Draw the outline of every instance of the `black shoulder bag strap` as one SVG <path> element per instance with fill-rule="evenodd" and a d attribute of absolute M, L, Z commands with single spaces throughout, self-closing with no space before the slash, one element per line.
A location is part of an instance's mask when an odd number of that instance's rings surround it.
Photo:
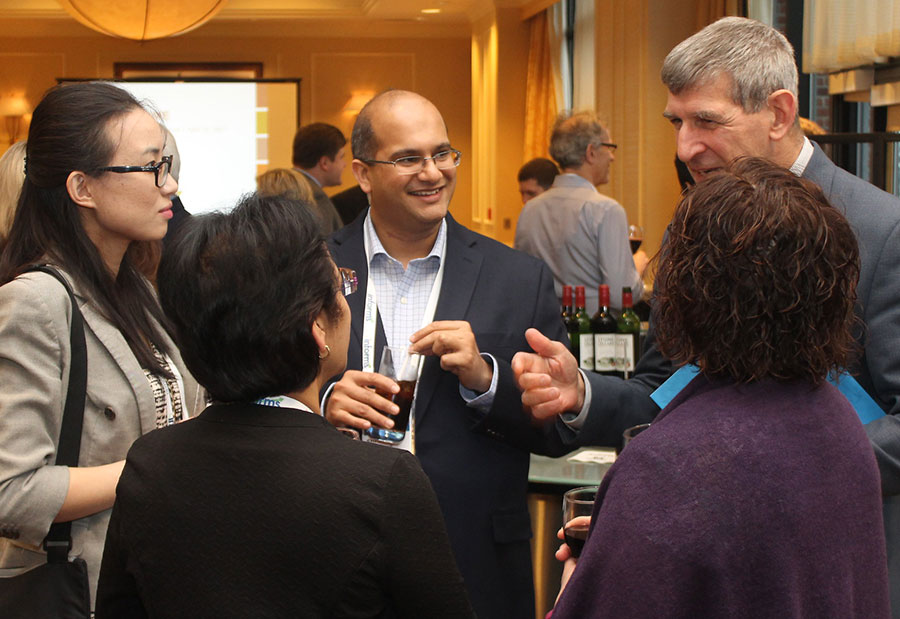
<path fill-rule="evenodd" d="M 70 347 L 71 351 L 70 370 L 59 440 L 55 464 L 73 467 L 78 466 L 86 393 L 87 371 L 87 358 L 83 319 L 73 292 L 67 281 L 57 270 L 45 265 L 33 265 L 25 271 L 40 271 L 55 277 L 65 288 L 71 303 Z M 68 553 L 71 548 L 71 522 L 53 523 L 43 545 L 50 563 L 65 563 L 68 559 Z"/>

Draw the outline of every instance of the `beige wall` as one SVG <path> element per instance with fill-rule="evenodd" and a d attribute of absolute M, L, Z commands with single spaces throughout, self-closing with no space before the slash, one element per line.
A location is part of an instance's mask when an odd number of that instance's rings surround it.
<path fill-rule="evenodd" d="M 618 200 L 625 208 L 629 222 L 645 227 L 644 249 L 651 256 L 657 251 L 680 194 L 674 163 L 676 146 L 672 127 L 662 116 L 668 92 L 660 81 L 659 72 L 664 58 L 675 45 L 694 32 L 695 10 L 693 2 L 674 3 L 663 0 L 646 0 L 624 3 L 614 0 L 596 0 L 597 109 L 609 124 L 613 140 L 619 144 L 610 183 L 601 190 Z"/>
<path fill-rule="evenodd" d="M 257 22 L 248 22 L 242 25 L 228 24 L 229 35 L 212 36 L 202 30 L 166 40 L 140 43 L 87 34 L 79 36 L 0 37 L 0 96 L 10 93 L 25 94 L 33 107 L 45 90 L 55 84 L 56 77 L 111 78 L 114 62 L 262 62 L 266 78 L 301 78 L 300 115 L 302 124 L 314 121 L 329 122 L 341 128 L 349 138 L 354 116 L 341 111 L 354 90 L 378 91 L 391 87 L 412 89 L 431 99 L 443 113 L 454 146 L 467 154 L 471 151 L 470 76 L 470 37 L 466 36 L 428 37 L 399 35 L 388 38 L 306 36 L 250 36 L 264 26 Z M 464 224 L 471 223 L 471 176 L 469 172 L 460 176 L 451 212 Z M 333 192 L 356 184 L 348 165 L 342 187 L 328 191 Z M 290 160 L 288 153 L 270 154 L 272 160 Z M 5 150 L 8 140 L 0 137 L 0 151 Z M 222 152 L 211 146 L 211 156 L 223 156 Z M 25 137 L 26 126 L 19 137 Z"/>
<path fill-rule="evenodd" d="M 473 24 L 472 47 L 473 169 L 479 171 L 474 179 L 473 202 L 475 209 L 472 225 L 478 231 L 510 245 L 514 241 L 515 226 L 521 206 L 516 177 L 519 168 L 523 162 L 525 109 L 525 87 L 529 40 L 529 24 L 521 20 L 519 9 L 495 9 Z"/>

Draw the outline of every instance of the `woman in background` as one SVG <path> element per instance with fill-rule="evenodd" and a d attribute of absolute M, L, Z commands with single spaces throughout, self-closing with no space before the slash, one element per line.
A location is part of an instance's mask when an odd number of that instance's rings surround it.
<path fill-rule="evenodd" d="M 283 195 L 293 200 L 314 204 L 313 192 L 308 182 L 302 173 L 292 169 L 284 168 L 276 168 L 267 171 L 257 177 L 257 187 L 259 195 L 269 196 Z"/>
<path fill-rule="evenodd" d="M 318 391 L 329 378 L 345 370 L 351 314 L 344 296 L 355 291 L 355 273 L 335 268 L 312 212 L 286 197 L 253 195 L 246 197 L 232 212 L 193 216 L 167 248 L 159 269 L 160 298 L 188 366 L 216 402 L 196 418 L 139 439 L 128 455 L 111 520 L 101 573 L 97 617 L 351 617 L 462 618 L 474 616 L 456 565 L 435 496 L 415 457 L 407 452 L 350 440 L 321 417 Z"/>
<path fill-rule="evenodd" d="M 553 611 L 553 619 L 615 617 L 754 618 L 758 617 L 885 618 L 889 616 L 887 572 L 879 474 L 869 440 L 854 409 L 826 376 L 851 361 L 859 257 L 855 236 L 843 216 L 828 204 L 820 188 L 762 159 L 744 159 L 686 192 L 668 229 L 655 285 L 657 337 L 661 351 L 677 364 L 695 364 L 700 372 L 660 413 L 650 427 L 631 441 L 601 483 L 585 548 Z M 569 555 L 564 546 L 557 557 Z"/>
<path fill-rule="evenodd" d="M 198 391 L 165 328 L 163 316 L 152 288 L 134 265 L 165 234 L 176 184 L 168 175 L 168 162 L 162 158 L 165 131 L 129 93 L 110 84 L 85 83 L 52 88 L 34 111 L 27 142 L 27 168 L 18 210 L 0 261 L 0 412 L 0 569 L 9 576 L 47 561 L 41 545 L 52 523 L 72 521 L 72 557 L 82 557 L 87 563 L 93 603 L 107 525 L 125 455 L 134 440 L 150 430 L 184 419 L 198 402 Z M 78 467 L 54 466 L 71 362 L 70 339 L 71 304 L 65 289 L 51 274 L 26 271 L 33 263 L 46 263 L 60 272 L 72 288 L 84 320 L 87 355 L 87 391 Z"/>
<path fill-rule="evenodd" d="M 8 148 L 0 158 L 0 252 L 5 244 L 14 216 L 25 175 L 24 173 L 25 141 L 19 141 Z"/>

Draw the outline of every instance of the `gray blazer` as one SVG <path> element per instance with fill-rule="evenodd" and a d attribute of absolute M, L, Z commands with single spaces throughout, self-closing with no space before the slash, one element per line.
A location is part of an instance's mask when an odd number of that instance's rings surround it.
<path fill-rule="evenodd" d="M 70 330 L 71 306 L 64 288 L 52 276 L 40 272 L 25 274 L 0 287 L 0 539 L 0 576 L 9 576 L 46 560 L 40 546 L 64 500 L 68 486 L 68 468 L 54 465 L 70 364 Z M 112 326 L 69 278 L 84 318 L 88 365 L 87 393 L 79 461 L 79 466 L 96 466 L 122 460 L 135 439 L 156 428 L 156 412 L 149 382 L 120 331 Z M 72 522 L 73 556 L 87 561 L 93 603 L 110 509 Z M 199 387 L 187 371 L 174 344 L 169 340 L 171 355 L 184 379 L 186 410 L 192 414 L 203 409 Z"/>
<path fill-rule="evenodd" d="M 856 233 L 861 257 L 861 269 L 858 287 L 858 314 L 866 324 L 866 333 L 860 337 L 864 343 L 863 356 L 853 369 L 860 384 L 881 405 L 887 415 L 864 426 L 874 449 L 881 476 L 893 616 L 900 618 L 900 351 L 900 231 L 900 199 L 884 192 L 833 164 L 816 144 L 815 151 L 803 176 L 820 186 L 833 205 L 844 213 Z"/>

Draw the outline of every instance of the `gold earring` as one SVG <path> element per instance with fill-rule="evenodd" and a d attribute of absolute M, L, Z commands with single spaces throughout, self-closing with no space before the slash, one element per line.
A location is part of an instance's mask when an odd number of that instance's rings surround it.
<path fill-rule="evenodd" d="M 318 356 L 319 360 L 324 359 L 328 357 L 330 353 L 330 348 L 326 343 L 325 348 L 325 353 L 324 355 L 320 353 Z"/>

